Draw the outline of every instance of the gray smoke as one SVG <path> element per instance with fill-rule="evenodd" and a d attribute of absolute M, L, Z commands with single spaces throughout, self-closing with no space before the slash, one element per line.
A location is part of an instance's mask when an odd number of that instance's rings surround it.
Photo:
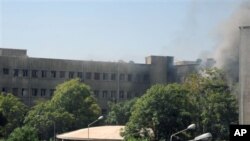
<path fill-rule="evenodd" d="M 219 26 L 217 30 L 218 42 L 217 47 L 216 49 L 213 57 L 215 58 L 216 62 L 216 67 L 224 69 L 230 77 L 230 80 L 234 81 L 238 81 L 238 76 L 239 68 L 238 70 L 239 62 L 239 56 L 238 52 L 239 44 L 239 27 L 242 26 L 250 25 L 250 2 L 244 2 L 230 17 L 230 18 Z"/>

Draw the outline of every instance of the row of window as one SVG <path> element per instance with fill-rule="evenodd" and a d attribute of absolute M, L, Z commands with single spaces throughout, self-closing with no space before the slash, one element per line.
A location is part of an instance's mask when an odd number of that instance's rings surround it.
<path fill-rule="evenodd" d="M 134 97 L 138 97 L 138 95 L 137 93 L 133 93 L 130 91 L 128 91 L 120 90 L 118 96 L 116 90 L 110 90 L 112 91 L 105 90 L 99 91 L 101 90 L 94 90 L 94 95 L 96 98 L 109 99 L 113 100 L 116 99 L 130 99 Z M 49 97 L 53 96 L 55 89 L 49 89 L 41 88 L 43 89 L 32 88 L 31 91 L 31 96 L 36 97 L 44 97 L 49 96 Z M 28 96 L 28 89 L 26 88 L 12 88 L 12 90 L 8 88 L 4 87 L 2 88 L 2 92 L 9 93 L 9 92 L 16 96 L 22 96 L 24 97 Z M 20 95 L 19 94 L 20 92 Z"/>
<path fill-rule="evenodd" d="M 84 72 L 76 72 L 70 71 L 68 72 L 64 71 L 60 71 L 50 70 L 52 71 L 44 70 L 36 70 L 18 69 L 13 69 L 11 72 L 11 70 L 7 68 L 4 68 L 2 69 L 3 75 L 13 75 L 13 77 L 29 77 L 29 73 L 32 78 L 68 78 L 70 79 L 78 77 L 79 78 L 84 79 Z M 114 81 L 118 79 L 117 77 L 117 73 L 110 73 L 86 72 L 85 75 L 85 79 L 88 80 L 112 80 Z M 147 74 L 128 74 L 120 73 L 119 76 L 119 80 L 123 81 L 127 81 L 132 82 L 132 81 L 139 82 L 149 82 L 149 75 Z"/>

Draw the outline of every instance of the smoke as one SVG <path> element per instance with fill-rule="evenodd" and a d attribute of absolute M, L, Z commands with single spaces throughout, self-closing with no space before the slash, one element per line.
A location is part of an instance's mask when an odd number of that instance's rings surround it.
<path fill-rule="evenodd" d="M 244 2 L 229 18 L 228 20 L 224 22 L 219 26 L 217 30 L 218 42 L 213 58 L 216 60 L 216 67 L 221 68 L 227 73 L 230 78 L 231 81 L 238 81 L 239 65 L 239 51 L 238 53 L 239 45 L 239 27 L 242 26 L 250 25 L 250 2 Z"/>

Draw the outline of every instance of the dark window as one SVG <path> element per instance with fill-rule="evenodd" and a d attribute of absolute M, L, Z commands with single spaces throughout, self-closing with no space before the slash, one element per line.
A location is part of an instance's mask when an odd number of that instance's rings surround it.
<path fill-rule="evenodd" d="M 18 96 L 18 88 L 13 88 L 12 91 L 13 95 Z"/>
<path fill-rule="evenodd" d="M 94 90 L 94 94 L 97 99 L 99 96 L 99 91 L 98 90 Z"/>
<path fill-rule="evenodd" d="M 32 90 L 32 96 L 37 96 L 38 92 L 38 89 L 34 88 Z"/>
<path fill-rule="evenodd" d="M 113 73 L 111 75 L 111 80 L 116 80 L 116 75 L 117 74 Z"/>
<path fill-rule="evenodd" d="M 119 94 L 119 98 L 123 99 L 124 97 L 124 91 L 120 91 Z"/>
<path fill-rule="evenodd" d="M 50 97 L 52 97 L 54 93 L 55 89 L 50 89 Z"/>
<path fill-rule="evenodd" d="M 46 94 L 46 89 L 41 89 L 41 95 L 43 98 Z"/>
<path fill-rule="evenodd" d="M 22 88 L 21 95 L 23 96 L 27 96 L 28 92 L 28 89 L 24 88 Z"/>
<path fill-rule="evenodd" d="M 91 72 L 86 72 L 86 79 L 91 80 L 92 75 Z"/>
<path fill-rule="evenodd" d="M 106 115 L 107 113 L 107 109 L 102 109 L 102 115 Z"/>
<path fill-rule="evenodd" d="M 120 74 L 120 80 L 124 81 L 125 79 L 125 74 L 121 73 L 123 74 Z"/>
<path fill-rule="evenodd" d="M 28 70 L 24 69 L 23 72 L 23 77 L 28 77 Z"/>
<path fill-rule="evenodd" d="M 65 78 L 65 71 L 60 71 L 60 78 Z"/>
<path fill-rule="evenodd" d="M 19 70 L 18 69 L 14 69 L 14 74 L 13 75 L 14 77 L 18 77 L 19 73 Z"/>
<path fill-rule="evenodd" d="M 41 76 L 42 78 L 46 78 L 47 76 L 47 71 L 43 70 L 41 72 Z"/>
<path fill-rule="evenodd" d="M 143 82 L 148 83 L 149 81 L 149 75 L 148 74 L 144 74 L 143 77 Z"/>
<path fill-rule="evenodd" d="M 83 73 L 81 72 L 77 72 L 77 77 L 79 78 L 83 78 Z"/>
<path fill-rule="evenodd" d="M 96 80 L 100 80 L 100 73 L 94 73 L 94 79 Z"/>
<path fill-rule="evenodd" d="M 132 80 L 132 74 L 128 74 L 128 81 L 131 82 Z"/>
<path fill-rule="evenodd" d="M 32 76 L 33 78 L 37 78 L 38 76 L 38 71 L 36 70 L 32 70 Z"/>
<path fill-rule="evenodd" d="M 3 73 L 4 75 L 8 75 L 9 73 L 9 69 L 7 68 L 3 68 Z"/>
<path fill-rule="evenodd" d="M 74 72 L 69 72 L 69 78 L 74 78 Z"/>
<path fill-rule="evenodd" d="M 108 80 L 108 73 L 103 73 L 103 80 Z"/>
<path fill-rule="evenodd" d="M 2 88 L 2 92 L 6 93 L 8 90 L 8 88 L 4 87 Z"/>
<path fill-rule="evenodd" d="M 51 76 L 52 78 L 56 78 L 56 71 L 51 71 Z"/>
<path fill-rule="evenodd" d="M 105 89 L 102 93 L 102 97 L 105 98 L 107 98 L 108 93 Z"/>

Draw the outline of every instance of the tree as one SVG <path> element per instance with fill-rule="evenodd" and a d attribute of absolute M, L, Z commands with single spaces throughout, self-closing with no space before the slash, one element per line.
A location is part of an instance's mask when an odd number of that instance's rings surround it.
<path fill-rule="evenodd" d="M 72 124 L 71 129 L 76 129 L 80 128 L 87 127 L 88 124 L 96 119 L 101 114 L 101 110 L 96 100 L 91 93 L 90 87 L 82 83 L 81 83 L 79 79 L 72 79 L 57 86 L 53 97 L 51 101 L 51 106 L 55 108 L 56 109 L 61 108 L 67 112 L 73 115 L 74 121 Z"/>
<path fill-rule="evenodd" d="M 24 122 L 25 122 L 26 125 L 34 127 L 38 132 L 39 138 L 42 139 L 48 140 L 48 139 L 53 137 L 55 133 L 61 133 L 67 131 L 69 131 L 74 119 L 72 114 L 69 113 L 61 108 L 56 109 L 52 107 L 50 101 L 46 101 L 48 102 L 42 102 L 33 107 L 30 111 L 26 117 Z"/>
<path fill-rule="evenodd" d="M 37 132 L 35 128 L 27 126 L 23 126 L 23 127 L 20 128 L 20 127 L 17 128 L 12 132 L 7 140 L 8 141 L 39 141 L 37 134 Z"/>
<path fill-rule="evenodd" d="M 111 124 L 121 125 L 125 125 L 128 121 L 131 114 L 131 109 L 136 101 L 138 99 L 136 98 L 126 101 L 117 103 L 109 103 L 110 112 L 109 112 L 107 117 L 106 119 L 106 123 Z"/>
<path fill-rule="evenodd" d="M 143 132 L 149 130 L 147 129 L 152 129 L 155 135 L 155 140 L 164 139 L 169 139 L 170 135 L 176 131 L 184 128 L 192 122 L 192 112 L 191 114 L 192 105 L 188 99 L 188 94 L 187 90 L 183 89 L 181 85 L 177 84 L 171 84 L 169 85 L 157 85 L 153 86 L 147 91 L 145 95 L 138 99 L 132 109 L 132 114 L 126 126 L 124 136 L 125 134 L 125 138 L 140 138 L 142 135 L 142 133 L 146 133 L 143 135 L 144 137 L 148 136 L 148 132 Z"/>
<path fill-rule="evenodd" d="M 0 126 L 0 136 L 6 137 L 17 127 L 19 127 L 23 125 L 23 121 L 26 114 L 28 110 L 27 106 L 22 103 L 19 99 L 11 94 L 0 94 L 0 111 L 3 120 L 6 120 L 3 126 Z"/>
<path fill-rule="evenodd" d="M 229 125 L 238 121 L 238 108 L 236 99 L 235 94 L 235 90 L 229 88 L 227 78 L 225 73 L 221 70 L 214 68 L 205 70 L 198 74 L 194 74 L 189 77 L 184 84 L 184 86 L 189 92 L 190 98 L 196 106 L 193 108 L 196 112 L 194 117 L 197 125 L 197 131 L 202 132 L 211 132 L 213 136 L 213 139 L 218 140 L 228 140 L 229 130 Z"/>

